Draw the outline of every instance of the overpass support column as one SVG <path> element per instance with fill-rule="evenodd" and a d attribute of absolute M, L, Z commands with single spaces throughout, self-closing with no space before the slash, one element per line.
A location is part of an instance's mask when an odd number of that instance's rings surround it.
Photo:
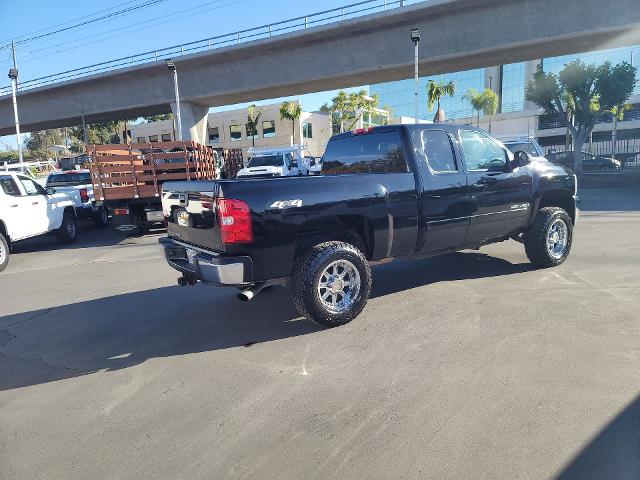
<path fill-rule="evenodd" d="M 181 129 L 182 135 L 184 141 L 192 141 L 205 145 L 207 142 L 207 122 L 209 107 L 185 102 L 180 102 Z M 177 122 L 176 111 L 176 104 L 171 102 L 171 109 Z M 176 137 L 179 132 L 176 125 Z"/>

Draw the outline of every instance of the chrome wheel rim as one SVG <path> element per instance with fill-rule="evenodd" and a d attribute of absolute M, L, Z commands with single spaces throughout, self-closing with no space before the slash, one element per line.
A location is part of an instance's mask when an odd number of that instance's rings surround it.
<path fill-rule="evenodd" d="M 7 253 L 3 243 L 1 241 L 0 243 L 0 265 L 4 264 L 4 263 L 6 259 Z"/>
<path fill-rule="evenodd" d="M 66 225 L 66 229 L 68 234 L 71 238 L 75 237 L 75 233 L 76 229 L 75 222 L 72 220 L 68 220 Z"/>
<path fill-rule="evenodd" d="M 564 220 L 560 219 L 555 219 L 549 228 L 547 235 L 547 248 L 549 255 L 555 259 L 559 259 L 563 257 L 566 251 L 568 240 L 568 227 Z"/>
<path fill-rule="evenodd" d="M 329 264 L 320 275 L 317 290 L 319 300 L 323 307 L 330 312 L 338 314 L 346 312 L 353 306 L 357 299 L 361 286 L 361 280 L 360 275 L 354 264 L 346 260 L 338 260 Z"/>

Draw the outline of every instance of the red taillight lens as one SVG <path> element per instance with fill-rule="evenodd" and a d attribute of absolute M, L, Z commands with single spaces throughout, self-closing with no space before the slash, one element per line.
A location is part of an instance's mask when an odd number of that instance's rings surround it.
<path fill-rule="evenodd" d="M 355 129 L 352 133 L 352 135 L 361 135 L 365 134 L 372 133 L 374 129 L 373 127 L 368 127 L 370 128 L 361 128 Z"/>
<path fill-rule="evenodd" d="M 83 188 L 79 190 L 80 196 L 82 203 L 86 203 L 89 201 L 89 197 L 87 189 Z"/>
<path fill-rule="evenodd" d="M 126 208 L 114 208 L 113 210 L 113 214 L 117 216 L 127 215 L 129 214 L 129 210 Z"/>
<path fill-rule="evenodd" d="M 253 241 L 253 235 L 250 208 L 246 203 L 240 200 L 230 199 L 219 199 L 217 203 L 217 210 L 221 236 L 221 241 L 226 244 L 241 243 L 249 243 Z"/>

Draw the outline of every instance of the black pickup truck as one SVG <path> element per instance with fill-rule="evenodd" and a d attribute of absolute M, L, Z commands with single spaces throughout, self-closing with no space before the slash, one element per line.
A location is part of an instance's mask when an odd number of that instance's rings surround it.
<path fill-rule="evenodd" d="M 249 300 L 265 287 L 278 283 L 289 283 L 294 303 L 303 315 L 329 327 L 345 324 L 357 316 L 365 306 L 371 290 L 370 263 L 396 257 L 435 255 L 512 239 L 524 244 L 526 255 L 534 264 L 545 267 L 560 265 L 569 254 L 576 215 L 576 178 L 568 169 L 545 161 L 532 161 L 526 152 L 513 153 L 485 132 L 471 127 L 440 124 L 384 126 L 335 135 L 327 145 L 321 176 L 217 181 L 166 182 L 163 187 L 163 208 L 169 236 L 159 239 L 169 265 L 183 274 L 178 280 L 180 285 L 193 285 L 199 281 L 212 285 L 239 287 L 241 299 Z"/>

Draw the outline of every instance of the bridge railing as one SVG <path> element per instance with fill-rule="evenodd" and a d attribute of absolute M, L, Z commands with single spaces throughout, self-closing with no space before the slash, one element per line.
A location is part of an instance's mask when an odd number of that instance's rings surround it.
<path fill-rule="evenodd" d="M 175 56 L 212 50 L 238 44 L 277 36 L 318 26 L 325 25 L 370 14 L 403 7 L 409 4 L 417 3 L 417 0 L 365 0 L 339 7 L 257 27 L 237 31 L 200 40 L 111 60 L 33 79 L 18 82 L 18 91 L 22 91 L 128 67 L 152 62 Z M 12 90 L 10 86 L 0 88 L 0 96 L 10 94 Z"/>

